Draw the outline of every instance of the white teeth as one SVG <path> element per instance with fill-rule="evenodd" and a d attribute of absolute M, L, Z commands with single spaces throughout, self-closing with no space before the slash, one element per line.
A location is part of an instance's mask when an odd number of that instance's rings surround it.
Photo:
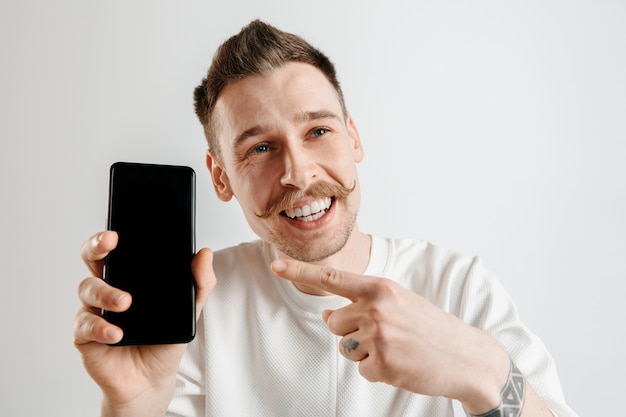
<path fill-rule="evenodd" d="M 316 213 L 323 209 L 321 207 L 320 204 L 316 201 L 314 201 L 310 206 L 311 213 Z"/>
<path fill-rule="evenodd" d="M 289 217 L 293 219 L 298 218 L 299 221 L 310 221 L 317 220 L 325 214 L 325 211 L 329 209 L 331 205 L 331 197 L 326 197 L 312 202 L 311 204 L 302 206 L 294 209 L 289 209 L 285 210 L 285 214 Z"/>

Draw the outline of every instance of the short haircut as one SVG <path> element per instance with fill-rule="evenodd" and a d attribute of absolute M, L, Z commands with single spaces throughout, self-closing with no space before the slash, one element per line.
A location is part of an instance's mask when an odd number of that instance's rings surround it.
<path fill-rule="evenodd" d="M 194 99 L 195 111 L 204 129 L 210 152 L 221 161 L 222 155 L 216 133 L 217 127 L 213 115 L 214 107 L 220 93 L 230 82 L 239 80 L 252 75 L 269 75 L 275 70 L 291 62 L 299 62 L 309 64 L 319 69 L 325 76 L 335 89 L 345 118 L 346 110 L 343 94 L 341 90 L 334 66 L 327 56 L 300 37 L 291 33 L 287 33 L 259 20 L 254 20 L 246 26 L 237 34 L 226 40 L 217 50 L 206 77 L 194 91 Z"/>

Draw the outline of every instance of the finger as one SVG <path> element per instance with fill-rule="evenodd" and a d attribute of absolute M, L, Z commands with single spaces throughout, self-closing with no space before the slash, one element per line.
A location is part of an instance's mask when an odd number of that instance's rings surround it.
<path fill-rule="evenodd" d="M 280 259 L 272 261 L 272 270 L 278 276 L 296 283 L 307 285 L 338 295 L 345 297 L 353 301 L 369 293 L 369 285 L 374 278 L 342 271 L 327 267 L 306 263 L 294 260 Z"/>
<path fill-rule="evenodd" d="M 203 307 L 216 283 L 216 279 L 212 265 L 213 257 L 212 251 L 206 248 L 203 248 L 195 255 L 192 261 L 192 270 L 196 285 L 196 309 L 197 319 L 200 315 Z"/>
<path fill-rule="evenodd" d="M 356 304 L 348 304 L 350 305 L 337 310 L 325 310 L 322 315 L 323 319 L 332 333 L 339 336 L 343 336 L 356 331 L 360 329 L 359 320 L 360 316 L 356 307 Z"/>
<path fill-rule="evenodd" d="M 324 310 L 322 313 L 322 318 L 324 322 L 328 325 L 328 321 L 330 316 L 332 315 L 335 310 Z"/>
<path fill-rule="evenodd" d="M 96 277 L 91 277 L 83 280 L 79 285 L 78 291 L 79 299 L 87 309 L 97 308 L 115 312 L 121 312 L 126 310 L 131 306 L 132 298 L 129 293 L 113 287 L 108 284 L 101 279 Z"/>
<path fill-rule="evenodd" d="M 77 345 L 93 342 L 112 344 L 119 342 L 123 336 L 123 331 L 118 327 L 109 323 L 100 316 L 82 308 L 76 315 L 74 323 L 74 343 Z"/>
<path fill-rule="evenodd" d="M 80 253 L 84 263 L 87 265 L 92 275 L 101 278 L 104 260 L 108 253 L 116 247 L 118 242 L 118 236 L 116 232 L 112 231 L 104 231 L 96 234 L 89 238 L 81 247 Z"/>
<path fill-rule="evenodd" d="M 348 359 L 354 361 L 360 361 L 368 357 L 368 351 L 364 343 L 361 342 L 358 332 L 356 332 L 349 335 L 344 336 L 340 341 L 339 345 L 341 354 Z"/>

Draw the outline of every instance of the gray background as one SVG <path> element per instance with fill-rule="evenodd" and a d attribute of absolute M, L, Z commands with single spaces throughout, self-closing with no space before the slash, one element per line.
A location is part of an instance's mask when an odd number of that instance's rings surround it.
<path fill-rule="evenodd" d="M 364 196 L 359 222 L 364 231 L 387 236 L 425 239 L 470 254 L 479 254 L 512 294 L 526 323 L 543 338 L 557 362 L 568 401 L 581 416 L 614 415 L 626 387 L 623 258 L 626 225 L 626 2 L 605 0 L 445 1 L 404 0 L 400 1 L 151 1 L 5 0 L 0 3 L 0 187 L 2 198 L 0 222 L 0 332 L 2 339 L 0 362 L 0 416 L 85 416 L 98 414 L 100 393 L 84 371 L 72 343 L 72 320 L 78 305 L 76 286 L 87 274 L 77 254 L 83 240 L 104 227 L 108 165 L 117 160 L 187 164 L 198 172 L 198 245 L 219 248 L 253 238 L 235 201 L 224 205 L 214 197 L 204 162 L 205 141 L 192 109 L 192 91 L 205 72 L 216 45 L 258 16 L 284 29 L 300 33 L 331 56 L 337 66 L 347 100 L 364 142 L 366 157 L 360 168 Z"/>

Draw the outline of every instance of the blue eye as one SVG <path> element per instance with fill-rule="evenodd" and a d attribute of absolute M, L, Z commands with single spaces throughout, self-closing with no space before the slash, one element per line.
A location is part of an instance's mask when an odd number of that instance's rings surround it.
<path fill-rule="evenodd" d="M 327 133 L 329 129 L 325 128 L 317 128 L 312 131 L 312 136 L 315 137 L 319 137 Z"/>
<path fill-rule="evenodd" d="M 269 145 L 265 144 L 260 144 L 262 145 L 255 146 L 252 150 L 253 153 L 258 154 L 268 152 L 270 149 Z"/>

